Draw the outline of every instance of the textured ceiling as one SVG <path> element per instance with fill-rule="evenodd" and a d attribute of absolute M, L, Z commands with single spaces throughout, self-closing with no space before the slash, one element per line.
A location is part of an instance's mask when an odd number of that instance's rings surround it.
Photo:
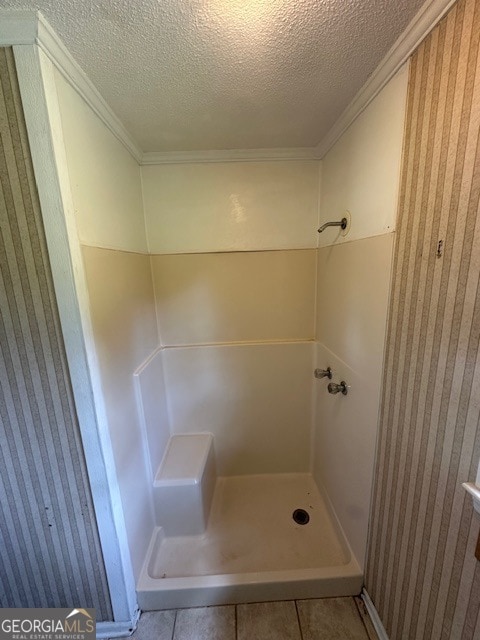
<path fill-rule="evenodd" d="M 0 8 L 37 9 L 41 11 L 143 151 L 175 151 L 315 146 L 323 137 L 421 6 L 424 0 L 0 0 Z"/>

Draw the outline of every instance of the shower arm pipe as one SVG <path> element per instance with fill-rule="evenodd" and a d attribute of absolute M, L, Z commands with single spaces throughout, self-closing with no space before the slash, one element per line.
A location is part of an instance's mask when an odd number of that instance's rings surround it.
<path fill-rule="evenodd" d="M 345 230 L 347 226 L 348 222 L 347 218 L 343 217 L 340 221 L 335 221 L 327 222 L 321 226 L 318 230 L 318 233 L 322 233 L 326 228 L 339 226 L 343 230 Z"/>

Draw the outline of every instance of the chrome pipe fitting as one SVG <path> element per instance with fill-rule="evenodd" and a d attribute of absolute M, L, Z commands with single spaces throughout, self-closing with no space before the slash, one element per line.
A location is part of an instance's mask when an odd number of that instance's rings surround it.
<path fill-rule="evenodd" d="M 347 229 L 348 222 L 347 218 L 343 217 L 340 221 L 334 221 L 328 222 L 324 224 L 318 229 L 318 233 L 322 233 L 326 228 L 339 226 L 343 230 Z"/>

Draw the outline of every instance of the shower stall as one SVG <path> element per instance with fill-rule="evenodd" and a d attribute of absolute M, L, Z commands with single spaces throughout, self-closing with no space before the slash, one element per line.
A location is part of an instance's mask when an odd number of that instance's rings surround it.
<path fill-rule="evenodd" d="M 135 372 L 136 396 L 139 401 L 156 524 L 137 582 L 140 607 L 148 609 L 285 598 L 351 595 L 361 592 L 373 471 L 402 139 L 407 72 L 401 71 L 323 160 L 142 166 L 143 198 L 151 258 L 154 294 L 161 347 Z M 216 481 L 213 485 L 202 446 L 185 470 L 169 456 L 168 439 L 202 434 L 211 434 L 211 455 L 215 458 Z M 210 516 L 197 529 L 169 527 L 173 512 L 189 502 L 185 492 L 198 491 L 203 479 L 212 489 L 204 500 Z M 366 164 L 359 141 L 380 146 L 387 129 L 393 145 Z M 328 221 L 348 219 L 348 228 L 324 226 Z M 382 192 L 370 189 L 380 173 L 384 176 Z M 358 153 L 356 164 L 345 170 L 346 158 Z M 293 516 L 297 509 L 306 512 L 298 523 Z M 91 271 L 89 286 L 94 287 L 96 269 Z M 330 377 L 314 373 L 331 368 Z M 171 469 L 169 477 L 163 478 L 163 467 Z M 193 445 L 184 444 L 186 459 Z"/>
<path fill-rule="evenodd" d="M 266 252 L 259 255 L 211 255 L 193 258 L 194 264 L 185 277 L 184 256 L 159 257 L 154 269 L 157 286 L 163 276 L 173 292 L 156 291 L 157 305 L 177 305 L 174 291 L 186 296 L 203 285 L 211 309 L 220 304 L 211 294 L 211 280 L 219 273 L 228 282 L 236 276 L 248 278 L 245 262 L 260 259 L 264 264 L 253 269 L 257 283 L 270 271 L 269 285 L 285 287 L 285 273 L 268 261 L 287 260 L 300 294 L 297 301 L 280 313 L 299 315 L 299 308 L 310 295 L 310 313 L 317 295 L 318 317 L 313 338 L 282 340 L 228 344 L 224 335 L 220 345 L 206 337 L 199 345 L 166 346 L 157 350 L 134 375 L 142 420 L 156 524 L 137 583 L 140 607 L 148 609 L 295 598 L 359 594 L 362 585 L 386 313 L 392 243 L 392 234 L 324 248 Z M 368 350 L 366 367 L 348 360 L 342 336 L 361 331 L 360 349 Z M 195 326 L 201 310 L 192 308 L 169 324 L 165 309 L 157 308 L 160 327 L 180 329 L 179 324 Z M 253 288 L 253 276 L 244 292 L 237 286 L 231 292 L 238 298 L 244 296 L 234 315 L 238 318 Z M 346 381 L 348 393 L 329 393 L 328 387 Z M 176 272 L 184 270 L 182 285 L 172 283 Z M 330 367 L 331 377 L 319 377 L 318 369 Z M 295 273 L 296 261 L 306 263 L 301 272 Z M 207 269 L 203 263 L 212 260 L 218 265 Z M 164 261 L 179 263 L 165 270 Z M 256 307 L 262 307 L 262 296 L 257 294 Z M 228 271 L 233 256 L 235 271 Z M 381 298 L 373 303 L 370 292 Z M 342 326 L 342 318 L 348 318 L 348 326 Z"/>
<path fill-rule="evenodd" d="M 41 51 L 35 54 L 41 70 L 58 171 L 62 183 L 67 234 L 101 446 L 110 452 L 110 485 L 114 512 L 123 541 L 123 573 L 132 578 L 142 610 L 222 603 L 359 594 L 363 581 L 400 168 L 408 71 L 404 65 L 320 162 L 310 152 L 261 154 L 169 160 L 152 153 L 136 158 Z M 25 80 L 33 63 L 24 52 L 15 52 L 28 124 L 37 116 Z M 315 374 L 330 367 L 332 378 Z M 345 218 L 346 225 L 324 225 Z M 48 195 L 40 188 L 43 209 Z M 76 401 L 81 415 L 83 398 Z"/>

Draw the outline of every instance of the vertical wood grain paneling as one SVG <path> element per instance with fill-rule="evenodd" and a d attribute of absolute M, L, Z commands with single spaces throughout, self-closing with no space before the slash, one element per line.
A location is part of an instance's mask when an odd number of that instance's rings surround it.
<path fill-rule="evenodd" d="M 112 611 L 69 378 L 35 183 L 12 53 L 11 49 L 0 49 L 0 559 L 0 607 L 96 607 L 98 620 L 112 620 Z"/>
<path fill-rule="evenodd" d="M 460 0 L 417 50 L 411 60 L 407 115 L 392 292 L 390 307 L 374 497 L 370 529 L 366 585 L 391 640 L 468 639 L 478 637 L 480 601 L 480 564 L 473 555 L 480 522 L 461 486 L 462 481 L 474 481 L 480 456 L 480 286 L 480 224 L 479 217 L 480 185 L 480 1 Z"/>

